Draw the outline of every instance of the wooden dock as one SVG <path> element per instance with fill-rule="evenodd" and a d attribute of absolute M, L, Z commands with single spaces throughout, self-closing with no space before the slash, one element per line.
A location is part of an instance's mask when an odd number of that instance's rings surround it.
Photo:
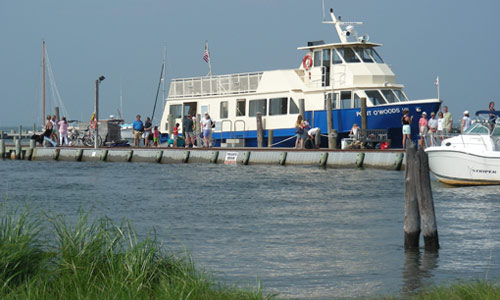
<path fill-rule="evenodd" d="M 202 163 L 248 165 L 258 164 L 281 165 L 307 165 L 334 168 L 373 168 L 391 170 L 400 170 L 405 168 L 405 156 L 403 150 L 371 150 L 367 149 L 355 150 L 309 149 L 273 148 L 156 148 L 132 147 L 103 147 L 96 149 L 89 147 L 34 147 L 33 143 L 28 146 L 21 146 L 19 142 L 14 145 L 5 145 L 3 140 L 0 144 L 0 155 L 5 159 L 11 159 L 41 161 L 71 161 L 94 162 L 127 162 L 160 163 L 164 164 L 173 163 Z"/>

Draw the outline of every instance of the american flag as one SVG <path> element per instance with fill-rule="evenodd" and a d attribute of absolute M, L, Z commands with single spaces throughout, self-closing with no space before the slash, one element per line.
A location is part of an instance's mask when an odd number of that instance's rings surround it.
<path fill-rule="evenodd" d="M 210 57 L 208 47 L 208 42 L 206 42 L 205 47 L 204 53 L 203 55 L 203 59 L 208 63 L 210 59 Z"/>

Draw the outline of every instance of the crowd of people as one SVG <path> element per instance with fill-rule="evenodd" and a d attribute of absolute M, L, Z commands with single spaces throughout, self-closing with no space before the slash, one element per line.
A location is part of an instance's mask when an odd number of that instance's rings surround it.
<path fill-rule="evenodd" d="M 321 133 L 319 127 L 311 127 L 308 120 L 303 120 L 302 115 L 299 115 L 295 123 L 295 133 L 296 137 L 295 148 L 319 148 L 319 146 L 316 142 L 316 135 Z"/>
<path fill-rule="evenodd" d="M 447 137 L 452 133 L 453 120 L 447 106 L 443 106 L 443 110 L 437 113 L 437 118 L 435 112 L 431 112 L 429 119 L 426 112 L 422 112 L 421 116 L 418 122 L 419 134 L 419 146 L 425 149 L 426 146 L 434 146 L 438 145 Z M 409 110 L 403 110 L 402 124 L 403 142 L 402 142 L 404 150 L 406 147 L 406 140 L 411 139 L 411 124 L 414 117 L 409 115 Z M 460 133 L 464 133 L 471 127 L 472 123 L 469 111 L 465 110 L 460 122 Z M 491 131 L 493 129 L 496 119 L 496 114 L 490 114 L 488 122 Z M 488 111 L 495 111 L 493 100 L 489 105 Z"/>
<path fill-rule="evenodd" d="M 68 129 L 69 125 L 65 117 L 58 121 L 56 115 L 48 115 L 45 122 L 42 135 L 43 139 L 39 141 L 42 145 L 44 141 L 51 143 L 54 146 L 65 146 L 69 145 L 68 133 Z"/>
<path fill-rule="evenodd" d="M 190 114 L 183 116 L 182 124 L 176 123 L 172 131 L 171 138 L 173 147 L 195 147 L 196 144 L 199 144 L 206 148 L 211 147 L 212 140 L 212 132 L 215 127 L 216 122 L 212 119 L 208 113 L 204 113 L 204 118 L 198 123 L 195 116 Z M 140 147 L 142 139 L 145 147 L 159 147 L 161 131 L 160 133 L 158 126 L 152 126 L 151 119 L 147 117 L 145 122 L 141 121 L 141 116 L 137 115 L 135 120 L 132 125 L 133 133 L 133 146 Z M 200 136 L 195 135 L 199 125 L 201 130 Z"/>

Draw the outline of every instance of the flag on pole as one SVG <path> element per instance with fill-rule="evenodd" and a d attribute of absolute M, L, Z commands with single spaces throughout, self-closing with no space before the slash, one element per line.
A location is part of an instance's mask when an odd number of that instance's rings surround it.
<path fill-rule="evenodd" d="M 208 63 L 210 59 L 210 56 L 208 46 L 208 40 L 205 45 L 205 51 L 204 49 L 203 59 Z"/>
<path fill-rule="evenodd" d="M 434 83 L 436 86 L 439 86 L 439 76 L 437 76 Z"/>

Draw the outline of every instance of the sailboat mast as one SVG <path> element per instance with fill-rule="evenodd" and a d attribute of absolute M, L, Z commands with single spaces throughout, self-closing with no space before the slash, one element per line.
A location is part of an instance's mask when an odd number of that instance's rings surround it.
<path fill-rule="evenodd" d="M 46 110 L 45 112 L 46 106 L 46 100 L 45 85 L 46 87 L 45 80 L 45 41 L 43 41 L 42 60 L 42 70 L 43 76 L 42 91 L 42 99 L 43 104 L 42 113 L 43 113 L 42 118 L 42 127 L 45 126 L 45 118 Z"/>
<path fill-rule="evenodd" d="M 167 50 L 167 46 L 166 44 L 164 48 L 163 69 L 163 79 L 162 77 L 163 82 L 162 101 L 162 110 L 163 112 L 165 108 L 166 90 L 166 64 Z"/>

